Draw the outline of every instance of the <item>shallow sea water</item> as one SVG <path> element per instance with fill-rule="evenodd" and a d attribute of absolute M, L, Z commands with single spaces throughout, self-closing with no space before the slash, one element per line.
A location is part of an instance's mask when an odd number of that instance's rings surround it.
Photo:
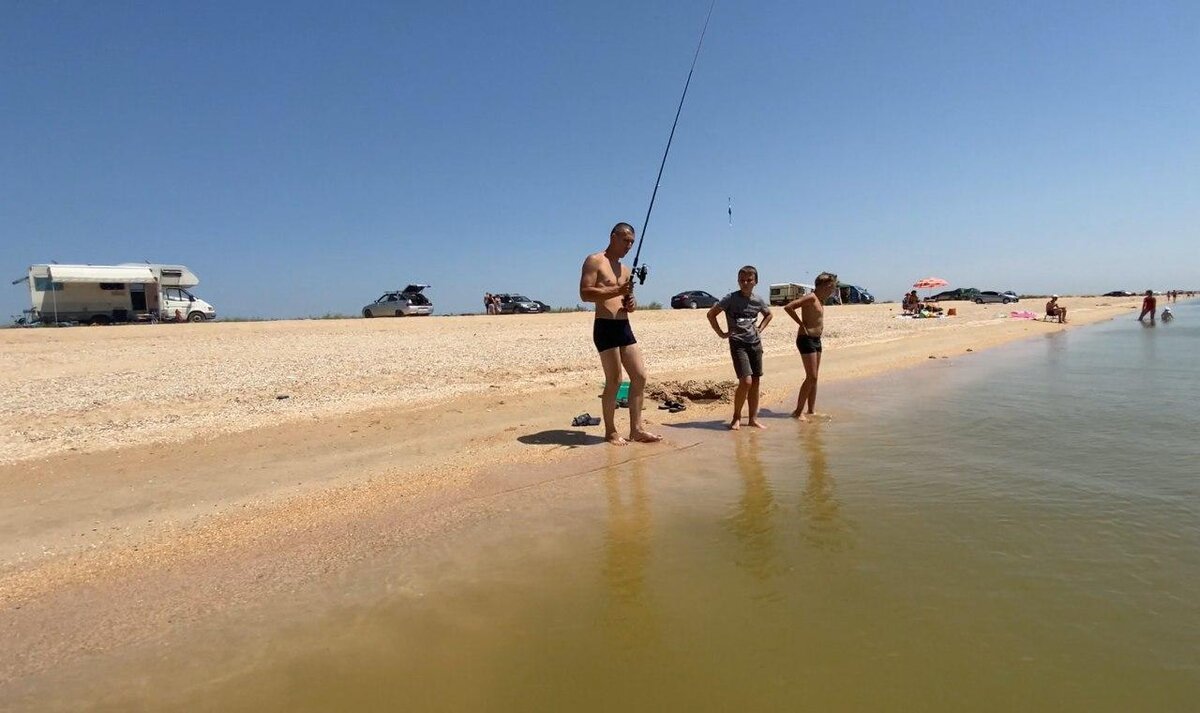
<path fill-rule="evenodd" d="M 804 425 L 773 412 L 767 432 L 725 433 L 706 420 L 664 430 L 678 450 L 595 448 L 584 466 L 545 472 L 537 486 L 487 499 L 488 515 L 443 537 L 374 561 L 273 609 L 272 615 L 164 656 L 135 673 L 109 671 L 87 693 L 89 706 L 219 710 L 979 710 L 1195 711 L 1200 689 L 1200 305 L 1180 304 L 1175 322 L 1149 329 L 1127 318 L 822 391 L 820 403 L 835 420 Z"/>

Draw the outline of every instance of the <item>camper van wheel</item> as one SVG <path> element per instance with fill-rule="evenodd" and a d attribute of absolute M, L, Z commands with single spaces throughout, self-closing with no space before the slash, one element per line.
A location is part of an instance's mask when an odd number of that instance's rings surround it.
<path fill-rule="evenodd" d="M 200 312 L 191 312 L 188 317 L 188 321 L 194 323 L 199 323 L 205 321 L 205 315 Z"/>
<path fill-rule="evenodd" d="M 88 323 L 91 325 L 108 325 L 111 321 L 109 317 L 105 315 L 96 315 L 91 317 Z"/>

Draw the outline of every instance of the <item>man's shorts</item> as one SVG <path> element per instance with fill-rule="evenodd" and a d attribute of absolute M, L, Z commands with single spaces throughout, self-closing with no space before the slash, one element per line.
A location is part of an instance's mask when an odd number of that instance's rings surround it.
<path fill-rule="evenodd" d="M 614 348 L 625 347 L 636 343 L 629 321 L 625 319 L 595 318 L 593 328 L 593 341 L 599 353 Z"/>
<path fill-rule="evenodd" d="M 729 343 L 731 355 L 736 375 L 740 379 L 750 376 L 759 377 L 763 376 L 762 359 L 763 352 L 761 342 L 749 344 L 730 338 Z"/>
<path fill-rule="evenodd" d="M 811 337 L 804 335 L 798 335 L 796 341 L 796 346 L 801 354 L 821 353 L 823 349 L 822 346 L 821 337 Z"/>

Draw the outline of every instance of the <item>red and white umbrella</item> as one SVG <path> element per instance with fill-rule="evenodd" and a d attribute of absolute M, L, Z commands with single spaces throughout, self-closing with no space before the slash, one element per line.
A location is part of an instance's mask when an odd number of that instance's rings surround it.
<path fill-rule="evenodd" d="M 913 289 L 934 289 L 947 286 L 949 283 L 944 279 L 936 277 L 929 277 L 919 280 L 913 284 Z"/>

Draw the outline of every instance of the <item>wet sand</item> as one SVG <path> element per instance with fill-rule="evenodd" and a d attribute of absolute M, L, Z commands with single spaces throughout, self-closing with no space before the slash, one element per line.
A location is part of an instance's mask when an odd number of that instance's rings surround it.
<path fill-rule="evenodd" d="M 575 458 L 581 465 L 604 449 L 601 428 L 571 429 L 570 418 L 581 411 L 598 414 L 599 369 L 590 345 L 589 314 L 148 326 L 0 331 L 0 354 L 4 359 L 0 454 L 0 627 L 9 655 L 0 666 L 0 689 L 21 677 L 204 621 L 220 609 L 249 605 L 262 596 L 294 590 L 376 552 L 440 531 L 468 518 L 478 497 L 530 483 L 532 464 Z M 942 320 L 897 320 L 898 305 L 835 307 L 829 311 L 823 376 L 825 383 L 900 369 L 1062 329 L 1058 324 L 1001 319 L 1010 307 L 954 304 L 961 316 Z M 702 311 L 637 313 L 634 324 L 654 380 L 730 379 L 725 346 L 708 329 Z M 782 312 L 766 336 L 765 406 L 789 407 L 804 372 L 791 346 L 795 330 Z M 1065 300 L 1074 326 L 1132 313 L 1137 299 L 1079 298 Z M 668 414 L 649 406 L 651 425 L 725 417 L 728 405 L 695 405 L 680 414 Z M 628 458 L 688 444 L 630 447 Z M 818 403 L 834 415 L 852 404 Z"/>

